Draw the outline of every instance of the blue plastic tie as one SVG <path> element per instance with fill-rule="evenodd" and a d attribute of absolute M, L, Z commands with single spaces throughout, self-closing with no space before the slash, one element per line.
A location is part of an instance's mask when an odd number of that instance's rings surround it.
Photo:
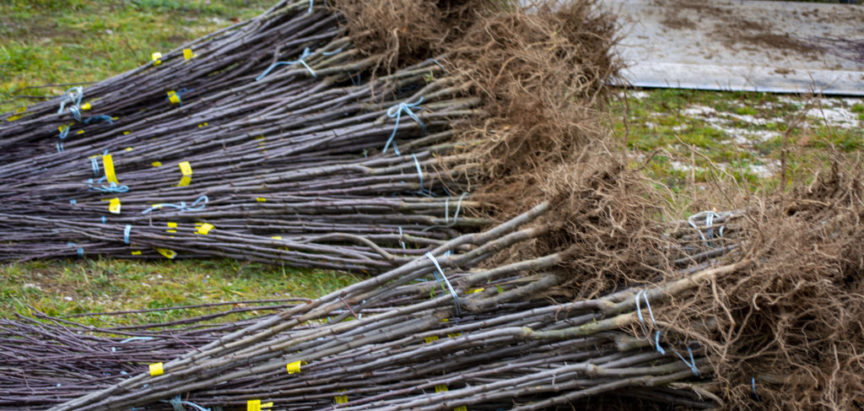
<path fill-rule="evenodd" d="M 761 399 L 757 392 L 756 387 L 755 377 L 751 377 L 751 385 L 752 391 L 755 397 L 756 401 L 761 401 Z"/>
<path fill-rule="evenodd" d="M 108 122 L 108 123 L 113 125 L 113 118 L 109 116 L 105 115 L 98 115 L 96 116 L 92 116 L 88 118 L 84 121 L 85 124 L 89 124 L 92 122 Z M 178 97 L 179 99 L 179 95 L 178 93 Z"/>
<path fill-rule="evenodd" d="M 344 50 L 341 48 L 338 49 L 331 52 L 322 52 L 320 53 L 324 56 L 332 56 L 340 53 Z"/>
<path fill-rule="evenodd" d="M 101 172 L 99 165 L 98 159 L 94 157 L 94 158 L 89 159 L 91 160 L 91 166 L 94 176 L 99 176 Z"/>
<path fill-rule="evenodd" d="M 675 349 L 675 353 L 679 358 L 683 362 L 690 367 L 691 371 L 694 375 L 699 376 L 700 374 L 698 369 L 695 365 L 695 360 L 691 348 L 687 346 L 687 350 L 689 355 L 689 362 Z"/>
<path fill-rule="evenodd" d="M 418 190 L 422 193 L 424 192 L 423 183 L 423 174 L 422 169 L 418 160 L 415 154 L 411 154 L 414 161 L 419 179 L 420 190 Z"/>
<path fill-rule="evenodd" d="M 699 233 L 700 237 L 704 242 L 708 242 L 708 240 L 713 238 L 714 229 L 712 228 L 713 224 L 713 220 L 716 218 L 720 218 L 721 216 L 713 211 L 703 211 L 693 215 L 688 218 L 688 223 Z M 706 229 L 707 229 L 708 236 L 707 239 L 700 228 L 696 225 L 695 220 L 704 215 Z M 719 236 L 723 235 L 723 226 L 719 230 Z"/>
<path fill-rule="evenodd" d="M 127 224 L 124 229 L 124 241 L 126 245 L 130 244 L 130 236 L 132 228 L 132 226 L 128 224 Z"/>
<path fill-rule="evenodd" d="M 155 339 L 152 337 L 136 336 L 134 337 L 130 337 L 119 342 L 123 344 L 134 341 L 145 340 L 151 340 Z"/>
<path fill-rule="evenodd" d="M 424 255 L 431 260 L 438 272 L 432 271 L 441 286 L 443 291 L 445 283 L 447 288 L 453 297 L 456 310 L 456 316 L 461 315 L 460 310 L 460 305 L 458 299 L 457 294 L 450 283 L 445 274 L 443 270 L 439 264 L 437 260 L 431 252 L 428 252 Z"/>
<path fill-rule="evenodd" d="M 210 411 L 210 409 L 202 407 L 198 405 L 188 401 L 183 401 L 179 394 L 174 397 L 168 402 L 172 407 L 174 411 L 185 411 L 185 406 L 189 406 L 193 408 L 198 411 Z"/>
<path fill-rule="evenodd" d="M 426 126 L 411 109 L 416 108 L 422 103 L 423 97 L 421 96 L 415 103 L 408 103 L 402 102 L 389 108 L 387 112 L 388 117 L 395 118 L 395 123 L 394 128 L 389 138 L 386 143 L 382 153 L 386 153 L 386 152 L 392 142 L 395 154 L 401 156 L 397 146 L 394 141 L 395 137 L 397 133 L 401 118 L 401 115 L 403 111 L 412 119 L 418 123 L 422 128 L 425 135 L 426 133 Z"/>
<path fill-rule="evenodd" d="M 78 256 L 81 257 L 85 256 L 84 255 L 84 249 L 79 247 L 76 251 Z M 67 246 L 70 247 L 76 247 L 77 245 L 76 243 L 72 242 L 67 242 Z"/>
<path fill-rule="evenodd" d="M 70 205 L 74 205 L 77 204 L 77 200 L 75 199 L 70 199 Z"/>
<path fill-rule="evenodd" d="M 404 241 L 403 240 L 403 231 L 401 226 L 398 227 L 399 235 L 399 242 L 403 250 L 406 250 L 406 245 Z"/>
<path fill-rule="evenodd" d="M 457 201 L 457 205 L 456 210 L 453 217 L 453 222 L 449 223 L 449 227 L 454 225 L 458 222 L 458 218 L 461 210 L 461 204 L 464 198 L 468 193 L 462 193 Z M 449 203 L 445 202 L 445 222 L 447 222 L 448 221 L 447 216 L 447 209 L 448 204 Z"/>
<path fill-rule="evenodd" d="M 185 202 L 181 201 L 181 202 L 177 204 L 165 203 L 160 204 L 156 204 L 147 209 L 141 212 L 143 214 L 147 214 L 154 210 L 160 209 L 164 207 L 171 207 L 179 210 L 179 212 L 192 211 L 200 211 L 204 209 L 209 201 L 209 199 L 206 195 L 202 195 L 197 199 L 191 205 L 187 206 Z M 198 204 L 203 202 L 203 204 Z"/>
<path fill-rule="evenodd" d="M 313 12 L 314 0 L 309 0 L 309 7 L 307 13 L 307 14 L 311 14 Z"/>
<path fill-rule="evenodd" d="M 272 64 L 260 75 L 256 79 L 256 81 L 260 81 L 265 77 L 275 68 L 282 65 L 288 65 L 301 64 L 309 71 L 313 78 L 317 78 L 317 75 L 313 69 L 305 62 L 305 58 L 307 58 L 311 53 L 308 47 L 304 49 L 304 50 L 299 59 L 293 61 L 289 61 L 277 62 Z"/>
<path fill-rule="evenodd" d="M 125 193 L 129 191 L 129 187 L 126 185 L 119 185 L 113 182 L 108 185 L 104 185 L 100 187 L 93 187 L 92 190 L 108 193 Z"/>
<path fill-rule="evenodd" d="M 440 67 L 446 72 L 446 69 L 437 59 L 433 58 L 429 60 L 434 63 Z"/>
<path fill-rule="evenodd" d="M 107 222 L 107 218 L 104 216 L 102 216 L 101 219 L 102 224 L 106 224 Z"/>
<path fill-rule="evenodd" d="M 81 121 L 80 109 L 80 105 L 83 98 L 83 89 L 80 85 L 67 90 L 61 98 L 62 98 L 57 114 L 62 114 L 67 103 L 70 104 L 69 111 L 78 123 Z"/>
<path fill-rule="evenodd" d="M 55 144 L 57 148 L 58 153 L 62 153 L 64 150 L 63 151 L 63 146 L 62 142 L 59 142 Z"/>
<path fill-rule="evenodd" d="M 68 135 L 72 126 L 66 126 L 61 128 L 59 135 L 60 140 L 64 140 Z"/>

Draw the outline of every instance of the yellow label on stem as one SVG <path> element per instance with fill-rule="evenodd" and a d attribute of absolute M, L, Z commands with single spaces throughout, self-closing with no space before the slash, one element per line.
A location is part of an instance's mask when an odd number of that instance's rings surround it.
<path fill-rule="evenodd" d="M 85 132 L 84 130 L 80 130 L 75 133 L 79 135 L 86 133 Z"/>
<path fill-rule="evenodd" d="M 132 251 L 131 254 L 132 255 L 141 255 L 142 253 L 141 251 L 137 250 L 136 251 Z"/>
<path fill-rule="evenodd" d="M 91 103 L 88 102 L 81 105 L 80 108 L 83 111 L 87 111 L 91 109 L 92 108 Z"/>
<path fill-rule="evenodd" d="M 264 403 L 262 404 L 261 400 L 251 400 L 247 401 L 247 411 L 261 411 L 264 409 L 273 407 L 273 402 Z"/>
<path fill-rule="evenodd" d="M 155 161 L 150 164 L 154 167 L 161 167 L 162 165 L 162 163 L 158 161 Z"/>
<path fill-rule="evenodd" d="M 426 343 L 431 343 L 438 340 L 439 338 L 436 336 L 427 336 L 429 337 L 425 337 L 424 339 Z"/>
<path fill-rule="evenodd" d="M 184 57 L 185 60 L 189 60 L 193 58 L 194 57 L 192 49 L 188 49 L 187 47 L 187 49 L 183 49 L 183 53 Z"/>
<path fill-rule="evenodd" d="M 477 288 L 470 290 L 465 293 L 467 294 L 474 294 L 483 292 L 486 289 L 484 288 Z"/>
<path fill-rule="evenodd" d="M 128 135 L 132 132 L 129 131 L 123 131 L 123 135 Z"/>
<path fill-rule="evenodd" d="M 155 52 L 151 54 L 151 58 L 153 62 L 153 65 L 156 66 L 160 65 L 162 61 L 161 62 L 162 54 L 159 52 Z"/>
<path fill-rule="evenodd" d="M 199 225 L 197 232 L 196 230 L 196 234 L 206 235 L 214 228 L 215 228 L 212 224 L 206 223 Z"/>
<path fill-rule="evenodd" d="M 467 411 L 467 407 L 463 405 L 464 406 L 459 406 L 455 408 L 454 407 L 454 411 Z"/>
<path fill-rule="evenodd" d="M 280 236 L 271 236 L 271 239 L 282 240 L 282 237 Z"/>
<path fill-rule="evenodd" d="M 154 377 L 157 376 L 164 374 L 163 363 L 159 362 L 160 363 L 154 363 L 149 365 L 149 369 L 150 375 Z"/>
<path fill-rule="evenodd" d="M 347 404 L 348 402 L 348 397 L 343 395 L 344 396 L 335 396 L 334 398 L 334 402 L 337 404 Z"/>
<path fill-rule="evenodd" d="M 179 167 L 183 176 L 178 184 L 179 187 L 188 186 L 191 182 L 191 177 L 193 173 L 190 163 L 188 161 L 182 162 L 178 164 Z"/>
<path fill-rule="evenodd" d="M 436 393 L 447 392 L 448 390 L 448 389 L 447 385 L 443 384 L 437 384 L 439 385 L 435 385 L 435 391 Z"/>
<path fill-rule="evenodd" d="M 120 184 L 116 176 L 114 167 L 113 158 L 111 154 L 107 154 L 102 156 L 103 164 L 105 171 L 106 178 L 108 182 L 112 182 L 116 184 Z"/>
<path fill-rule="evenodd" d="M 156 251 L 158 252 L 165 257 L 169 259 L 174 259 L 176 256 L 176 252 L 172 250 L 168 249 L 157 248 Z"/>
<path fill-rule="evenodd" d="M 109 200 L 109 212 L 113 214 L 120 214 L 121 212 L 121 202 L 119 198 L 114 198 Z"/>
<path fill-rule="evenodd" d="M 256 197 L 256 201 L 262 203 L 267 201 L 267 199 L 262 197 L 258 197 L 257 199 Z"/>
<path fill-rule="evenodd" d="M 176 91 L 171 90 L 167 93 L 168 97 L 170 103 L 175 104 L 179 104 L 181 100 L 179 96 L 177 95 Z"/>
<path fill-rule="evenodd" d="M 293 374 L 302 372 L 301 371 L 301 360 L 300 362 L 299 360 L 294 362 L 288 363 L 286 367 L 288 374 Z"/>

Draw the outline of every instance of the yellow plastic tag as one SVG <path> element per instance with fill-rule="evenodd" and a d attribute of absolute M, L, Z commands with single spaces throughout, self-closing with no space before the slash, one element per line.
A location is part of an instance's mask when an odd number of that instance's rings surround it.
<path fill-rule="evenodd" d="M 87 111 L 91 109 L 92 108 L 91 103 L 87 102 L 88 103 L 85 103 L 80 106 L 80 110 L 85 111 Z"/>
<path fill-rule="evenodd" d="M 455 408 L 454 407 L 454 411 L 467 411 L 467 407 L 463 405 L 464 406 L 459 406 Z"/>
<path fill-rule="evenodd" d="M 105 169 L 106 178 L 108 182 L 112 182 L 116 184 L 120 184 L 116 176 L 114 166 L 112 154 L 102 155 L 104 169 Z"/>
<path fill-rule="evenodd" d="M 187 47 L 187 49 L 183 49 L 183 53 L 184 57 L 185 60 L 189 60 L 193 58 L 194 57 L 192 49 L 188 49 Z"/>
<path fill-rule="evenodd" d="M 161 62 L 162 54 L 159 52 L 155 52 L 151 54 L 151 58 L 153 62 L 153 65 L 156 66 L 160 65 L 162 61 Z"/>
<path fill-rule="evenodd" d="M 137 251 L 133 251 L 132 250 L 131 255 L 141 255 L 142 253 L 141 251 L 135 250 Z"/>
<path fill-rule="evenodd" d="M 153 377 L 161 375 L 164 373 L 163 365 L 164 364 L 160 362 L 158 363 L 154 363 L 149 365 L 149 367 L 150 375 Z"/>
<path fill-rule="evenodd" d="M 158 252 L 165 257 L 169 259 L 174 259 L 176 256 L 176 252 L 172 250 L 168 249 L 157 248 L 156 251 Z"/>
<path fill-rule="evenodd" d="M 474 294 L 483 292 L 486 289 L 484 288 L 475 288 L 477 289 L 473 289 L 466 292 L 466 294 Z"/>
<path fill-rule="evenodd" d="M 212 224 L 206 223 L 199 225 L 197 232 L 196 230 L 196 234 L 206 235 L 214 228 L 215 228 Z"/>
<path fill-rule="evenodd" d="M 85 132 L 83 129 L 78 131 L 75 133 L 79 135 L 86 133 Z"/>
<path fill-rule="evenodd" d="M 176 228 L 178 227 L 178 223 L 176 222 L 167 222 L 166 225 L 169 228 L 165 230 L 167 231 L 165 232 L 171 233 L 175 233 L 177 232 Z M 153 207 L 157 209 L 162 207 L 158 207 L 155 206 Z"/>
<path fill-rule="evenodd" d="M 133 147 L 129 147 L 125 148 L 125 151 L 128 152 L 133 151 Z"/>
<path fill-rule="evenodd" d="M 266 202 L 267 200 L 267 199 L 262 197 L 258 197 L 257 199 L 256 197 L 256 201 L 260 203 Z"/>
<path fill-rule="evenodd" d="M 172 91 L 167 92 L 168 98 L 170 103 L 175 104 L 179 104 L 181 100 L 180 99 L 180 98 L 174 90 L 170 90 Z"/>
<path fill-rule="evenodd" d="M 261 411 L 264 409 L 273 407 L 273 402 L 263 403 L 262 405 L 261 400 L 251 400 L 247 401 L 247 411 Z"/>
<path fill-rule="evenodd" d="M 124 130 L 123 135 L 127 135 L 131 133 L 130 131 L 125 131 Z"/>
<path fill-rule="evenodd" d="M 437 384 L 439 385 L 435 385 L 435 391 L 436 393 L 447 392 L 448 390 L 448 389 L 447 385 L 443 384 Z"/>
<path fill-rule="evenodd" d="M 438 340 L 439 338 L 436 336 L 427 336 L 429 337 L 425 337 L 424 339 L 426 343 L 431 343 Z"/>
<path fill-rule="evenodd" d="M 19 119 L 23 117 L 20 113 L 22 113 L 26 112 L 27 108 L 28 107 L 20 107 L 14 112 L 19 113 L 8 118 L 7 120 L 11 122 Z"/>
<path fill-rule="evenodd" d="M 113 214 L 120 214 L 121 212 L 121 202 L 119 198 L 114 198 L 109 200 L 109 212 Z"/>
<path fill-rule="evenodd" d="M 282 240 L 282 237 L 280 236 L 271 236 L 271 239 Z"/>
<path fill-rule="evenodd" d="M 335 396 L 334 398 L 334 402 L 337 404 L 347 404 L 348 402 L 348 397 L 343 395 L 341 396 Z"/>
<path fill-rule="evenodd" d="M 155 161 L 150 164 L 154 167 L 161 167 L 162 165 L 162 163 L 158 161 Z"/>
<path fill-rule="evenodd" d="M 204 123 L 198 125 L 199 128 L 201 128 L 205 127 L 209 125 L 208 122 L 204 122 Z"/>
<path fill-rule="evenodd" d="M 301 371 L 301 362 L 303 361 L 294 361 L 296 362 L 288 363 L 286 367 L 288 374 L 293 374 L 302 372 Z"/>
<path fill-rule="evenodd" d="M 180 169 L 183 176 L 178 184 L 179 187 L 188 186 L 191 182 L 191 177 L 193 173 L 190 163 L 188 161 L 184 162 L 180 162 L 178 165 Z"/>
<path fill-rule="evenodd" d="M 462 335 L 461 332 L 456 332 L 458 333 L 449 333 L 446 335 L 450 338 L 454 338 L 458 337 Z"/>

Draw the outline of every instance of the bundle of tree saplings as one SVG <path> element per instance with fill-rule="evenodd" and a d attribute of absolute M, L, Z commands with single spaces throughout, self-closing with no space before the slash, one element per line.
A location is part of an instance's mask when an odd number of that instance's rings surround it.
<path fill-rule="evenodd" d="M 495 258 L 526 247 L 551 233 L 549 203 L 544 203 L 510 221 L 482 233 L 459 236 L 426 255 L 383 274 L 264 319 L 189 350 L 185 355 L 137 365 L 137 372 L 112 385 L 51 408 L 58 410 L 165 408 L 174 397 L 197 407 L 239 409 L 266 403 L 274 409 L 413 409 L 494 408 L 543 409 L 612 393 L 646 401 L 704 407 L 714 404 L 714 400 L 671 383 L 703 380 L 711 375 L 702 347 L 666 337 L 652 310 L 706 279 L 735 269 L 735 264 L 722 264 L 728 256 L 706 258 L 711 267 L 679 270 L 680 278 L 660 285 L 631 288 L 588 299 L 569 300 L 561 287 L 568 279 L 560 267 L 575 255 L 567 248 L 543 256 L 492 263 Z M 632 335 L 626 331 L 631 327 L 644 329 Z"/>
<path fill-rule="evenodd" d="M 281 299 L 277 300 L 201 304 L 196 306 L 174 307 L 98 314 L 100 318 L 122 316 L 127 322 L 143 316 L 160 314 L 170 311 L 196 312 L 201 310 L 206 313 L 169 322 L 109 327 L 85 326 L 67 319 L 55 318 L 36 312 L 35 318 L 0 319 L 0 408 L 37 409 L 77 397 L 83 392 L 104 386 L 135 373 L 140 363 L 149 363 L 161 358 L 179 356 L 196 346 L 204 345 L 225 334 L 240 329 L 263 317 L 265 313 L 287 308 L 306 301 L 302 299 Z M 247 316 L 242 320 L 231 320 L 238 315 Z M 80 314 L 73 317 L 92 316 L 96 314 Z"/>
<path fill-rule="evenodd" d="M 376 73 L 373 66 L 381 57 L 361 54 L 351 44 L 338 12 L 301 2 L 282 2 L 260 17 L 187 44 L 138 69 L 34 107 L 19 118 L 0 126 L 0 143 L 6 160 L 0 168 L 0 197 L 9 205 L 0 215 L 0 230 L 6 240 L 0 249 L 0 260 L 69 256 L 103 255 L 128 258 L 188 258 L 216 256 L 347 270 L 381 271 L 418 256 L 465 230 L 477 230 L 489 221 L 466 216 L 465 209 L 480 206 L 463 191 L 477 164 L 467 155 L 454 152 L 453 125 L 482 116 L 478 97 L 464 97 L 469 81 L 446 72 L 438 61 L 428 60 L 388 73 Z"/>

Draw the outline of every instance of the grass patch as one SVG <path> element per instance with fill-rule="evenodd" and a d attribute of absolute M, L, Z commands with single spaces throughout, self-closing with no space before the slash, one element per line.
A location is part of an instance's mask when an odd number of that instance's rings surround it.
<path fill-rule="evenodd" d="M 14 0 L 0 3 L 0 81 L 0 113 L 12 111 L 41 100 L 45 97 L 60 95 L 68 86 L 58 84 L 94 82 L 134 68 L 147 62 L 151 53 L 155 51 L 165 52 L 207 33 L 259 14 L 275 2 L 271 0 L 215 0 L 207 1 L 141 0 Z"/>
<path fill-rule="evenodd" d="M 58 260 L 8 264 L 0 267 L 0 317 L 10 317 L 15 313 L 30 314 L 30 307 L 47 314 L 57 316 L 90 312 L 103 312 L 136 309 L 169 307 L 207 303 L 267 299 L 282 299 L 291 297 L 316 298 L 361 280 L 359 276 L 331 271 L 294 269 L 286 267 L 226 260 L 199 260 L 146 262 L 104 259 L 87 260 Z M 170 321 L 189 316 L 190 312 L 166 311 L 132 316 L 114 317 L 88 317 L 81 320 L 88 325 L 104 325 L 105 319 L 115 324 Z M 215 310 L 195 310 L 196 314 Z"/>

